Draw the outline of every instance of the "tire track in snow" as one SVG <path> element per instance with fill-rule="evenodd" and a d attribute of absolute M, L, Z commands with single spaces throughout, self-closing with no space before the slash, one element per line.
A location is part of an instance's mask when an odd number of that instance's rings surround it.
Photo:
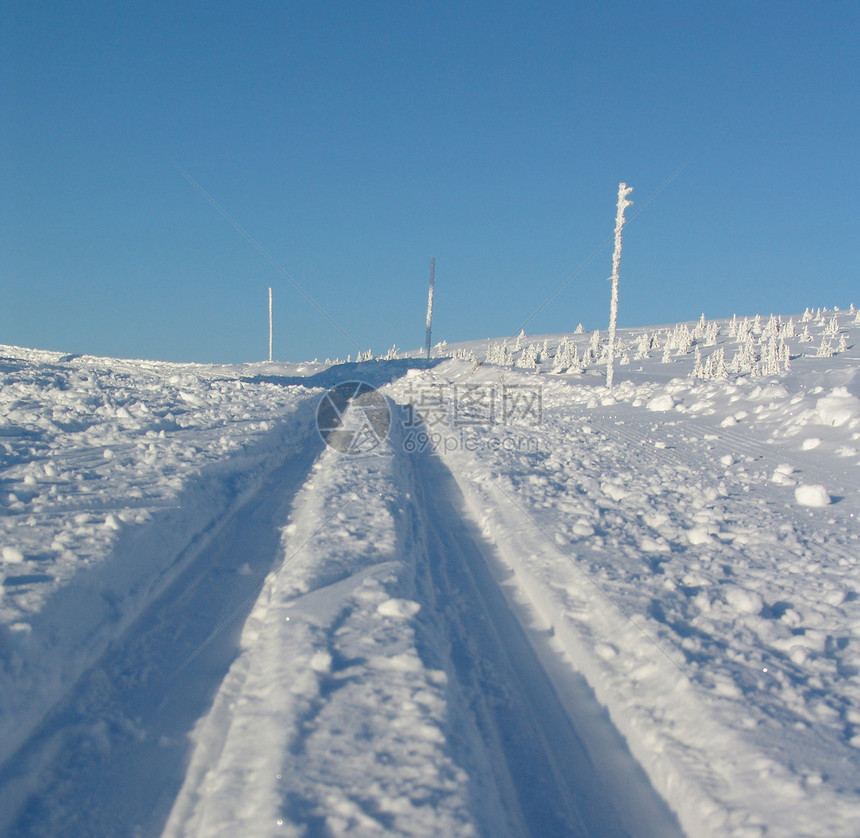
<path fill-rule="evenodd" d="M 0 778 L 9 836 L 158 835 L 183 782 L 190 748 L 186 735 L 208 709 L 234 659 L 244 615 L 240 615 L 179 673 L 184 663 L 236 609 L 236 603 L 246 603 L 245 614 L 252 609 L 253 594 L 279 554 L 279 525 L 293 496 L 305 485 L 320 445 L 308 439 L 304 450 L 281 466 L 243 506 L 217 523 L 208 545 L 81 680 Z M 453 672 L 470 701 L 503 799 L 509 801 L 510 834 L 541 836 L 626 836 L 551 681 L 491 573 L 480 542 L 456 502 L 456 483 L 438 459 L 429 456 L 410 460 L 419 498 L 411 503 L 420 528 L 425 526 L 430 570 L 439 589 L 435 602 L 445 613 L 440 622 L 452 644 Z M 488 799 L 475 802 L 487 809 Z"/>
<path fill-rule="evenodd" d="M 552 683 L 491 572 L 479 545 L 480 535 L 472 530 L 457 508 L 458 489 L 451 475 L 434 455 L 416 458 L 417 499 L 427 527 L 428 554 L 437 608 L 443 613 L 450 642 L 455 672 L 470 702 L 495 771 L 502 798 L 509 803 L 509 817 L 516 834 L 535 836 L 620 836 L 627 835 L 559 698 Z"/>
<path fill-rule="evenodd" d="M 94 667 L 87 671 L 0 774 L 0 826 L 9 837 L 158 835 L 182 781 L 190 747 L 187 735 L 198 718 L 204 714 L 235 656 L 239 633 L 260 587 L 278 555 L 281 527 L 290 501 L 304 481 L 322 445 L 314 431 L 296 453 L 272 471 L 256 492 L 217 524 L 206 544 L 171 585 L 152 603 Z"/>

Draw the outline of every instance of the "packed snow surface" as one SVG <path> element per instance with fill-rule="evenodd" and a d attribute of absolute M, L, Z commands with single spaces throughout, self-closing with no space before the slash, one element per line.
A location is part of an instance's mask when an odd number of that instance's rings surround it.
<path fill-rule="evenodd" d="M 436 347 L 429 362 L 406 356 L 344 364 L 206 366 L 115 360 L 0 346 L 0 832 L 14 836 L 526 835 L 537 836 L 855 836 L 860 818 L 860 371 L 860 323 L 853 309 L 619 331 L 613 388 L 607 390 L 603 336 L 586 333 Z M 318 431 L 317 413 L 328 390 L 351 380 L 375 387 L 387 401 L 325 399 L 335 412 Z"/>

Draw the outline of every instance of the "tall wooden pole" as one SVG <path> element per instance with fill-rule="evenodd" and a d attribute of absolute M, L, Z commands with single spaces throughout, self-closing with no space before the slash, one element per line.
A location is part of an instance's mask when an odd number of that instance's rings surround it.
<path fill-rule="evenodd" d="M 622 247 L 622 233 L 625 222 L 624 213 L 627 207 L 634 203 L 626 198 L 633 189 L 622 182 L 619 186 L 615 230 L 615 240 L 612 261 L 612 275 L 610 279 L 612 283 L 610 310 L 609 335 L 607 354 L 607 366 L 606 387 L 612 387 L 614 375 L 614 360 L 617 320 L 619 272 Z"/>
<path fill-rule="evenodd" d="M 425 352 L 426 359 L 430 359 L 431 343 L 431 331 L 433 307 L 434 290 L 435 258 L 431 258 L 430 275 L 426 321 Z"/>
<path fill-rule="evenodd" d="M 268 311 L 269 333 L 269 344 L 268 359 L 270 363 L 273 358 L 273 325 L 272 302 L 272 288 L 268 287 Z"/>

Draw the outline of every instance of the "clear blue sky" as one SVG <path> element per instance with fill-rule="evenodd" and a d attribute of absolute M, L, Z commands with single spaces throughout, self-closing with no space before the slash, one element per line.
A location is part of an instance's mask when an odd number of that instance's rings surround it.
<path fill-rule="evenodd" d="M 356 354 L 356 348 L 421 347 L 430 258 L 437 258 L 434 339 L 462 340 L 514 334 L 566 279 L 575 276 L 525 327 L 531 335 L 605 326 L 608 318 L 611 246 L 577 271 L 612 232 L 618 182 L 632 184 L 635 216 L 624 232 L 619 324 L 652 325 L 706 316 L 802 311 L 805 306 L 859 304 L 860 210 L 860 5 L 856 2 L 375 2 L 67 2 L 6 0 L 0 15 L 0 343 L 116 356 L 199 361 L 261 360 L 267 356 L 267 287 L 275 288 L 275 358 L 294 361 Z M 183 169 L 340 327 L 335 329 L 178 169 Z M 686 167 L 645 206 L 646 202 L 680 166 Z"/>

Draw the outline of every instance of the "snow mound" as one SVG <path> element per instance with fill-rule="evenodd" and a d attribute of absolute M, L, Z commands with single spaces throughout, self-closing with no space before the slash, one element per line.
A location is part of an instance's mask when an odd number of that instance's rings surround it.
<path fill-rule="evenodd" d="M 846 387 L 837 387 L 832 390 L 830 395 L 818 399 L 816 406 L 816 412 L 820 423 L 837 427 L 847 424 L 853 420 L 860 418 L 860 399 L 850 394 Z"/>
<path fill-rule="evenodd" d="M 377 613 L 383 616 L 399 619 L 407 619 L 412 617 L 417 614 L 421 607 L 420 603 L 405 599 L 393 598 L 380 603 L 377 607 Z"/>
<path fill-rule="evenodd" d="M 651 398 L 648 402 L 646 406 L 649 411 L 656 412 L 663 412 L 671 410 L 675 407 L 675 402 L 672 396 L 668 393 L 662 393 Z"/>
<path fill-rule="evenodd" d="M 771 477 L 771 482 L 785 486 L 795 486 L 797 481 L 792 478 L 794 471 L 792 466 L 788 464 L 780 464 L 775 469 Z"/>
<path fill-rule="evenodd" d="M 758 614 L 762 609 L 764 603 L 762 597 L 756 591 L 736 586 L 730 586 L 725 591 L 725 598 L 727 603 L 740 614 Z"/>
<path fill-rule="evenodd" d="M 2 557 L 4 562 L 11 564 L 16 564 L 24 561 L 24 555 L 20 549 L 13 547 L 7 546 L 2 549 Z"/>
<path fill-rule="evenodd" d="M 824 486 L 817 484 L 798 486 L 795 490 L 795 499 L 799 505 L 811 507 L 822 507 L 830 504 L 831 499 Z"/>

